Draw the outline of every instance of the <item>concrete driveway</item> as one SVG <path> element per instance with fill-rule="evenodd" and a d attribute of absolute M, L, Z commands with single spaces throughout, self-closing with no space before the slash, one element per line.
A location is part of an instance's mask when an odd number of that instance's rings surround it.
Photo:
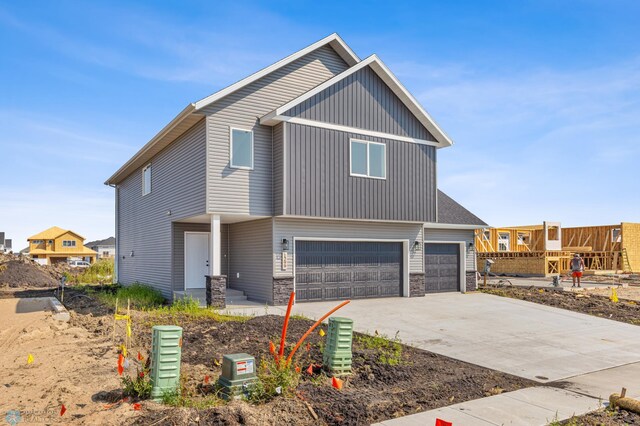
<path fill-rule="evenodd" d="M 399 330 L 399 337 L 404 343 L 457 359 L 541 382 L 549 382 L 640 361 L 640 327 L 528 302 L 480 293 L 427 295 L 423 298 L 397 298 L 362 300 L 353 301 L 334 315 L 353 318 L 356 331 L 373 333 L 375 330 L 392 338 Z M 293 312 L 317 319 L 339 302 L 297 303 Z"/>

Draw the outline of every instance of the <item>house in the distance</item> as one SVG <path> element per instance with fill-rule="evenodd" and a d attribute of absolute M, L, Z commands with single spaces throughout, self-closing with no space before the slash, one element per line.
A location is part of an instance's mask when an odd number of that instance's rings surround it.
<path fill-rule="evenodd" d="M 490 272 L 510 274 L 552 276 L 567 272 L 570 268 L 570 261 L 575 252 L 584 259 L 587 273 L 599 274 L 620 272 L 627 273 L 637 273 L 640 269 L 640 223 L 624 222 L 612 225 L 573 227 L 562 227 L 560 222 L 544 222 L 540 225 L 493 228 L 484 228 L 476 230 L 476 245 L 478 252 L 478 261 L 481 267 L 487 258 L 494 261 Z"/>
<path fill-rule="evenodd" d="M 29 254 L 32 259 L 41 264 L 50 265 L 59 262 L 66 262 L 73 259 L 83 260 L 92 263 L 96 260 L 97 253 L 89 248 L 85 247 L 83 243 L 85 238 L 74 232 L 69 230 L 65 230 L 55 226 L 28 238 L 29 246 Z"/>
<path fill-rule="evenodd" d="M 207 287 L 212 303 L 223 305 L 227 287 L 254 300 L 278 305 L 285 304 L 293 290 L 297 301 L 309 301 L 388 297 L 414 297 L 436 292 L 462 292 L 476 289 L 474 229 L 486 225 L 436 188 L 436 151 L 453 145 L 449 138 L 376 54 L 361 60 L 339 36 L 333 34 L 199 101 L 189 104 L 169 123 L 104 183 L 115 187 L 116 219 L 117 281 L 124 284 L 139 282 L 155 286 L 168 298 L 189 294 L 204 294 Z"/>
<path fill-rule="evenodd" d="M 98 240 L 89 242 L 84 245 L 92 250 L 96 251 L 99 259 L 109 259 L 115 257 L 115 237 L 110 237 L 103 240 Z"/>
<path fill-rule="evenodd" d="M 10 239 L 5 239 L 5 234 L 4 232 L 0 232 L 0 253 L 4 253 L 11 252 L 12 250 L 12 240 Z"/>

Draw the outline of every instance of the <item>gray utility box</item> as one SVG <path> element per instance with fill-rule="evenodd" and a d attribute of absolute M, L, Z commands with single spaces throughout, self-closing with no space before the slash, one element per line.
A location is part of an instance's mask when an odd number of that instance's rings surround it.
<path fill-rule="evenodd" d="M 247 394 L 250 388 L 257 380 L 255 358 L 248 354 L 244 353 L 224 355 L 222 365 L 222 373 L 218 381 L 222 395 L 226 399 L 241 399 Z"/>

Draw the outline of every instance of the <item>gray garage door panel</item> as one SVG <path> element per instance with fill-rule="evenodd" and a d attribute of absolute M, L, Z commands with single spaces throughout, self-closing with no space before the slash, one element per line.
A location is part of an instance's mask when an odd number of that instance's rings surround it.
<path fill-rule="evenodd" d="M 443 292 L 460 291 L 460 265 L 459 244 L 429 243 L 425 243 L 425 291 L 428 293 Z"/>
<path fill-rule="evenodd" d="M 331 300 L 401 296 L 402 292 L 402 243 L 389 242 L 295 241 L 296 300 L 301 301 Z"/>

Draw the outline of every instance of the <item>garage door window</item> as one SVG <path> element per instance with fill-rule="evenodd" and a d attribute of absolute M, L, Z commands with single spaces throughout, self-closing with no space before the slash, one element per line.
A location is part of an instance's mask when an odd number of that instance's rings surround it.
<path fill-rule="evenodd" d="M 350 172 L 352 176 L 365 177 L 380 179 L 386 179 L 386 145 L 381 143 L 355 140 L 351 140 L 350 149 L 351 164 L 350 165 Z"/>

